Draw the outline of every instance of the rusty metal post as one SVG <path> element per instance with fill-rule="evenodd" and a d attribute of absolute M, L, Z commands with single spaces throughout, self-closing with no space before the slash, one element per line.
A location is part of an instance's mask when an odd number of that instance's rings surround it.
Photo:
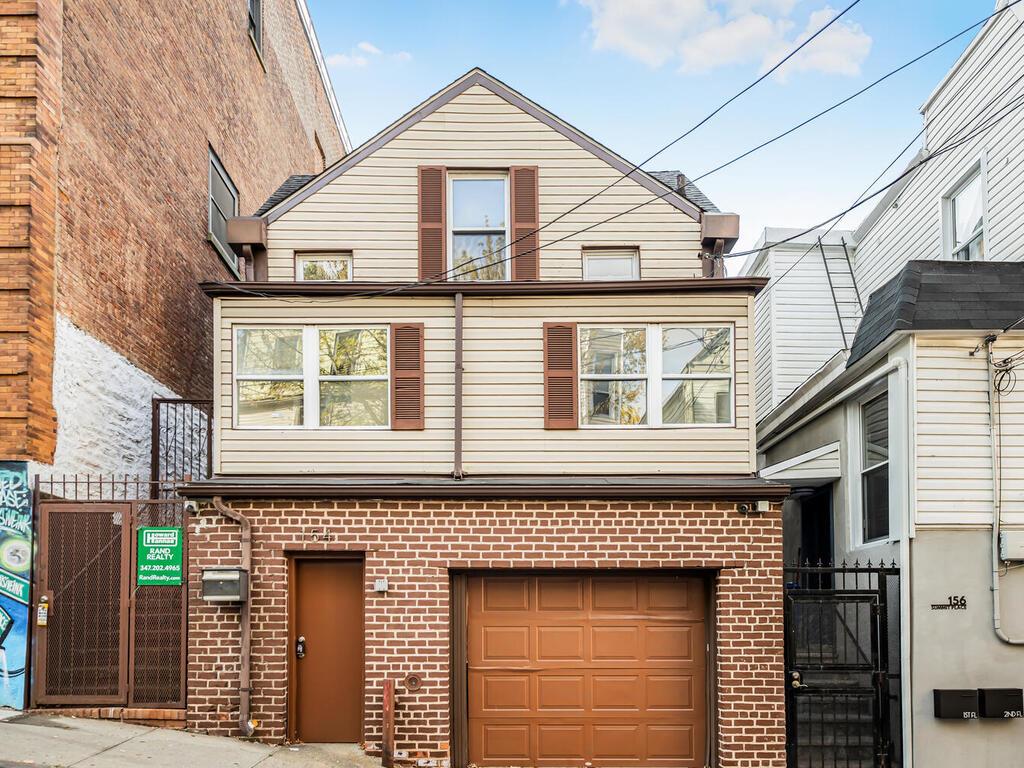
<path fill-rule="evenodd" d="M 383 681 L 383 716 L 382 739 L 382 768 L 394 768 L 395 738 L 395 681 L 389 678 Z"/>

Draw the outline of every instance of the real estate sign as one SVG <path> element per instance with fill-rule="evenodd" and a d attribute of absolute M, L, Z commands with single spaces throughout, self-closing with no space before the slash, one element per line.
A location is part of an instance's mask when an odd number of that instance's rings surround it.
<path fill-rule="evenodd" d="M 144 527 L 138 529 L 137 564 L 136 582 L 138 586 L 181 586 L 183 553 L 182 529 L 178 527 Z"/>
<path fill-rule="evenodd" d="M 0 707 L 24 708 L 26 701 L 26 684 L 28 660 L 28 633 L 32 544 L 32 523 L 31 494 L 28 482 L 27 464 L 23 462 L 0 462 Z"/>

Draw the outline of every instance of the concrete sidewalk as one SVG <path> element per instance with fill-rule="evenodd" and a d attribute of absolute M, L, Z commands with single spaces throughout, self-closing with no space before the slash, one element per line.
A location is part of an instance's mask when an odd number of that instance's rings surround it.
<path fill-rule="evenodd" d="M 296 768 L 301 765 L 316 768 L 379 768 L 379 760 L 366 757 L 356 745 L 309 745 L 273 747 L 226 738 L 107 721 L 34 714 L 0 715 L 0 768 L 138 768 L 181 768 Z"/>

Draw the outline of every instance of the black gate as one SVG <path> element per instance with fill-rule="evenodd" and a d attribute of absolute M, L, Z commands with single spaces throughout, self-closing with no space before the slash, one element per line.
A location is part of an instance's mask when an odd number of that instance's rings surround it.
<path fill-rule="evenodd" d="M 785 631 L 787 726 L 787 756 L 789 768 L 887 768 L 900 765 L 901 739 L 899 645 L 899 572 L 895 565 L 875 567 L 867 566 L 803 566 L 785 568 Z"/>

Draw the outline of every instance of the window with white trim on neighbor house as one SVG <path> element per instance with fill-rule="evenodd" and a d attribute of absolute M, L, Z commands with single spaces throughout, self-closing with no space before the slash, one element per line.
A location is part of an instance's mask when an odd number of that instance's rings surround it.
<path fill-rule="evenodd" d="M 948 244 L 947 251 L 950 258 L 963 261 L 983 259 L 985 254 L 984 188 L 983 175 L 979 166 L 947 196 L 945 230 Z"/>
<path fill-rule="evenodd" d="M 509 176 L 505 172 L 468 171 L 448 173 L 448 244 L 450 279 L 462 281 L 503 281 L 509 279 L 509 260 L 506 256 L 509 217 L 508 202 Z"/>
<path fill-rule="evenodd" d="M 324 327 L 304 326 L 287 328 L 235 328 L 235 348 L 236 426 L 241 427 L 262 427 L 351 428 L 386 427 L 389 423 L 389 332 L 386 326 L 356 327 Z"/>
<path fill-rule="evenodd" d="M 706 327 L 650 324 L 645 325 L 579 327 L 579 370 L 580 422 L 582 426 L 627 427 L 652 426 L 719 426 L 731 424 L 733 419 L 732 327 Z"/>
<path fill-rule="evenodd" d="M 861 403 L 860 408 L 861 458 L 860 475 L 862 526 L 862 541 L 866 543 L 888 538 L 890 525 L 889 486 L 889 439 L 888 392 L 883 392 Z"/>
<path fill-rule="evenodd" d="M 352 273 L 352 265 L 353 257 L 351 251 L 341 251 L 337 252 L 311 252 L 295 254 L 295 281 L 316 282 L 341 282 L 353 280 Z"/>

